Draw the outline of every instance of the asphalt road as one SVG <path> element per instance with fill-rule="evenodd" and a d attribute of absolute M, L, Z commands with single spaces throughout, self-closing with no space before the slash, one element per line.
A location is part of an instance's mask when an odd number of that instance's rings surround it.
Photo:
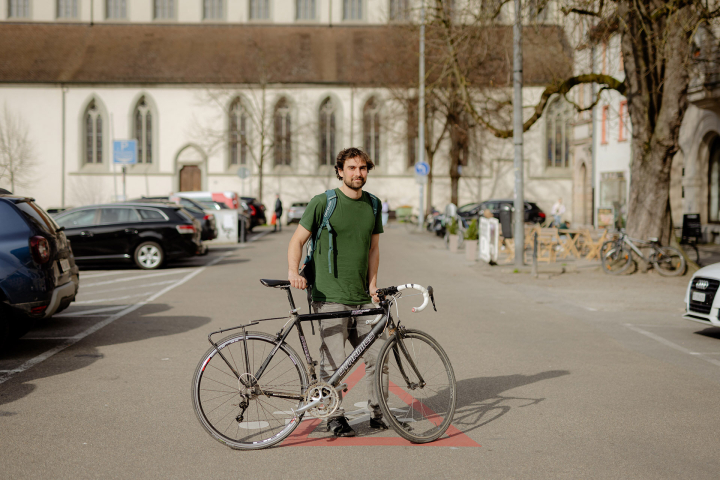
<path fill-rule="evenodd" d="M 388 228 L 381 240 L 380 284 L 418 283 L 435 287 L 438 312 L 410 313 L 413 297 L 400 304 L 402 323 L 431 333 L 449 353 L 458 382 L 458 408 L 453 425 L 463 433 L 454 444 L 406 445 L 390 431 L 378 435 L 369 430 L 360 405 L 362 392 L 352 389 L 346 399 L 360 436 L 354 442 L 331 438 L 320 428 L 280 447 L 254 452 L 233 451 L 212 440 L 197 423 L 190 401 L 190 380 L 211 331 L 256 319 L 285 315 L 289 309 L 282 292 L 261 286 L 259 278 L 285 278 L 286 248 L 291 232 L 267 235 L 243 247 L 223 249 L 153 273 L 129 269 L 82 271 L 79 302 L 31 332 L 0 360 L 0 467 L 2 478 L 318 478 L 416 477 L 423 478 L 717 478 L 720 464 L 715 452 L 720 422 L 713 413 L 720 397 L 720 332 L 679 319 L 686 279 L 665 279 L 649 275 L 614 279 L 591 272 L 538 281 L 476 265 L 468 266 L 460 255 L 452 255 L 432 236 L 407 233 L 403 228 Z M 263 324 L 264 330 L 274 333 L 284 322 Z M 318 352 L 318 337 L 309 336 L 311 352 Z M 301 306 L 304 294 L 294 295 Z"/>

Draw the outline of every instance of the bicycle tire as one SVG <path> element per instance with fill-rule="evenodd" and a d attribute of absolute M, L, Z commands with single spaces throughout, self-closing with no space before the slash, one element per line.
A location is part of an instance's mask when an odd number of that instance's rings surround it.
<path fill-rule="evenodd" d="M 629 268 L 632 263 L 632 253 L 629 249 L 625 248 L 624 244 L 620 244 L 616 241 L 611 240 L 603 243 L 601 247 L 601 263 L 603 271 L 609 274 L 614 275 L 622 274 Z"/>
<path fill-rule="evenodd" d="M 402 341 L 426 383 L 423 387 L 408 387 L 400 371 L 399 365 L 403 368 L 411 382 L 417 377 L 398 343 L 398 332 L 385 342 L 379 353 L 374 379 L 375 391 L 379 393 L 380 407 L 387 422 L 400 436 L 414 443 L 426 443 L 436 440 L 445 433 L 452 421 L 456 406 L 457 396 L 455 376 L 448 357 L 436 340 L 421 331 L 408 329 L 402 333 Z"/>
<path fill-rule="evenodd" d="M 303 402 L 258 394 L 250 398 L 242 419 L 238 420 L 240 412 L 240 383 L 217 352 L 221 351 L 239 373 L 245 373 L 243 333 L 228 336 L 217 342 L 219 349 L 211 348 L 204 354 L 196 369 L 192 382 L 191 391 L 194 410 L 203 428 L 216 440 L 234 449 L 253 450 L 271 447 L 285 439 L 299 424 L 303 416 L 292 413 Z M 296 395 L 304 394 L 308 386 L 308 379 L 304 364 L 294 350 L 288 344 L 282 344 L 258 381 L 259 390 L 282 387 L 282 391 Z M 250 372 L 255 372 L 276 345 L 275 337 L 259 332 L 247 332 L 247 346 L 250 368 Z"/>
<path fill-rule="evenodd" d="M 677 248 L 669 246 L 662 247 L 658 247 L 659 252 L 654 256 L 653 263 L 654 268 L 663 276 L 678 276 L 684 273 L 686 265 L 686 261 L 681 252 Z"/>
<path fill-rule="evenodd" d="M 688 258 L 699 266 L 701 266 L 699 251 L 696 244 L 690 243 L 681 244 L 685 253 L 687 254 Z"/>

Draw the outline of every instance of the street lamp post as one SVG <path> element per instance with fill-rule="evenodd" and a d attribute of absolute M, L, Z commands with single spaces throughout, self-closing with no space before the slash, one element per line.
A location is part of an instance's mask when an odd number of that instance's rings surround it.
<path fill-rule="evenodd" d="M 521 0 L 514 0 L 515 12 L 515 19 L 513 32 L 513 129 L 515 186 L 514 191 L 514 222 L 515 266 L 524 266 L 524 209 L 523 158 L 523 122 L 522 99 L 522 34 L 521 11 Z"/>
<path fill-rule="evenodd" d="M 425 60 L 425 1 L 422 0 L 421 5 L 419 60 L 419 87 L 418 124 L 419 134 L 418 141 L 419 145 L 418 152 L 418 162 L 424 162 L 425 154 Z M 424 210 L 423 206 L 424 200 L 424 189 L 425 185 L 419 182 L 419 201 L 418 230 L 422 232 L 424 219 Z"/>

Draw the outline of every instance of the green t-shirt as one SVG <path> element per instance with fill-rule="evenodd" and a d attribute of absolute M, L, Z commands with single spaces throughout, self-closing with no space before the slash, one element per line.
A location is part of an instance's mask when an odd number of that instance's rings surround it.
<path fill-rule="evenodd" d="M 383 233 L 380 207 L 374 217 L 372 201 L 368 193 L 364 192 L 359 200 L 348 198 L 339 188 L 335 190 L 337 197 L 336 207 L 329 221 L 334 237 L 333 264 L 333 274 L 329 272 L 328 257 L 329 241 L 328 230 L 324 228 L 313 257 L 316 278 L 312 293 L 313 300 L 351 305 L 368 304 L 372 299 L 366 292 L 368 285 L 369 252 L 371 245 L 372 235 Z M 308 205 L 300 221 L 300 225 L 315 235 L 321 223 L 327 204 L 327 196 L 323 193 L 314 197 Z"/>

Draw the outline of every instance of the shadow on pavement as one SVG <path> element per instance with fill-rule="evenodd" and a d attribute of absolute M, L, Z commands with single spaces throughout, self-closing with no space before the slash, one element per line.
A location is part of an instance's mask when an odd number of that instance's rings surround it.
<path fill-rule="evenodd" d="M 696 334 L 711 338 L 718 339 L 720 339 L 720 328 L 718 327 L 711 327 L 699 331 L 693 332 Z"/>
<path fill-rule="evenodd" d="M 553 370 L 531 375 L 523 375 L 519 374 L 494 377 L 482 377 L 463 380 L 457 382 L 457 406 L 453 423 L 457 428 L 466 433 L 485 425 L 503 416 L 513 408 L 531 406 L 539 403 L 546 398 L 531 398 L 508 396 L 501 395 L 502 392 L 526 385 L 571 374 L 566 370 Z"/>
<path fill-rule="evenodd" d="M 0 405 L 11 403 L 32 393 L 36 387 L 33 382 L 38 379 L 62 374 L 84 368 L 105 357 L 96 347 L 136 342 L 153 338 L 184 333 L 206 325 L 212 320 L 208 317 L 190 316 L 158 316 L 157 314 L 170 310 L 171 307 L 166 304 L 148 304 L 139 310 L 118 320 L 123 326 L 112 330 L 103 329 L 92 335 L 93 346 L 88 346 L 85 339 L 69 347 L 71 353 L 66 350 L 60 353 L 61 359 L 55 358 L 56 361 L 39 364 L 17 375 L 23 380 L 11 379 L 0 386 Z M 39 325 L 27 335 L 35 340 L 19 341 L 12 348 L 7 350 L 0 358 L 15 357 L 25 357 L 29 359 L 41 354 L 61 344 L 58 340 L 36 340 L 45 334 L 58 329 L 57 325 L 53 320 L 67 322 L 70 317 L 64 318 L 52 319 Z M 0 410 L 0 417 L 14 415 L 14 413 Z M 29 357 L 28 350 L 33 350 Z"/>

